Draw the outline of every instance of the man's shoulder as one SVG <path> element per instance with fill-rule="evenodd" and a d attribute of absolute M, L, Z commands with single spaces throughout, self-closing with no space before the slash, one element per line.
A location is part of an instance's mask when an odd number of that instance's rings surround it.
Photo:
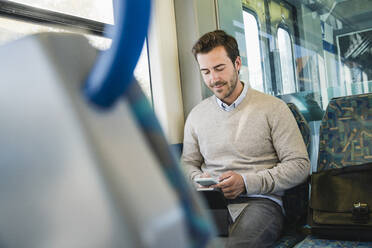
<path fill-rule="evenodd" d="M 189 116 L 195 116 L 204 115 L 209 112 L 212 111 L 210 110 L 216 106 L 214 106 L 215 100 L 214 96 L 211 96 L 203 100 L 194 107 L 189 114 Z"/>
<path fill-rule="evenodd" d="M 251 89 L 251 94 L 254 102 L 262 106 L 273 108 L 273 106 L 281 106 L 286 104 L 280 99 L 274 96 L 258 91 L 252 88 Z"/>
<path fill-rule="evenodd" d="M 185 128 L 193 126 L 194 128 L 201 125 L 204 123 L 205 117 L 210 115 L 215 107 L 213 103 L 215 102 L 215 100 L 212 96 L 205 99 L 196 105 L 190 112 L 187 117 L 185 125 Z"/>

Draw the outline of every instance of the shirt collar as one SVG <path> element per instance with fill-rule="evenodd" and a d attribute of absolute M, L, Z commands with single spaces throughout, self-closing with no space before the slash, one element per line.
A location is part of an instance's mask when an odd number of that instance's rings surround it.
<path fill-rule="evenodd" d="M 243 100 L 247 94 L 248 88 L 249 88 L 248 85 L 242 82 L 243 86 L 243 90 L 237 99 L 230 105 L 228 105 L 220 100 L 219 98 L 215 96 L 218 106 L 222 108 L 225 111 L 230 111 L 236 108 Z"/>

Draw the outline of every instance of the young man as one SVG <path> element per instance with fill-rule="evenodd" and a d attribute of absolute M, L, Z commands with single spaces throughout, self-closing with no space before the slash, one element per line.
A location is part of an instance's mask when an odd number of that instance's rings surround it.
<path fill-rule="evenodd" d="M 192 51 L 199 65 L 205 84 L 215 94 L 199 103 L 190 113 L 185 124 L 183 156 L 182 163 L 187 174 L 191 180 L 200 177 L 218 177 L 219 183 L 213 186 L 221 189 L 224 195 L 229 201 L 229 210 L 232 221 L 227 247 L 271 247 L 279 237 L 283 226 L 283 210 L 281 196 L 285 190 L 303 182 L 309 174 L 310 165 L 305 145 L 295 120 L 292 114 L 284 102 L 274 97 L 257 91 L 251 88 L 248 83 L 244 83 L 239 80 L 239 72 L 241 64 L 237 42 L 233 37 L 220 30 L 216 30 L 202 36 L 193 47 Z"/>

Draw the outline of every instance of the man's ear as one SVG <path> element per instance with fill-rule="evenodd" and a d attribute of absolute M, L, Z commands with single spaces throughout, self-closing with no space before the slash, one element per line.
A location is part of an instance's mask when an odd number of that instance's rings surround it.
<path fill-rule="evenodd" d="M 242 64 L 240 56 L 237 56 L 237 57 L 234 64 L 235 68 L 238 72 L 240 72 L 241 64 Z"/>

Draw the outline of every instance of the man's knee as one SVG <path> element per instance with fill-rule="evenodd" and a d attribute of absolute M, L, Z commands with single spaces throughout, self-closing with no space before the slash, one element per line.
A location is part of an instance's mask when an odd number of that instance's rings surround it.
<path fill-rule="evenodd" d="M 227 247 L 271 247 L 279 237 L 282 230 L 284 219 L 282 212 L 281 207 L 271 200 L 265 199 L 259 199 L 251 201 L 231 227 L 229 239 L 227 243 Z"/>

